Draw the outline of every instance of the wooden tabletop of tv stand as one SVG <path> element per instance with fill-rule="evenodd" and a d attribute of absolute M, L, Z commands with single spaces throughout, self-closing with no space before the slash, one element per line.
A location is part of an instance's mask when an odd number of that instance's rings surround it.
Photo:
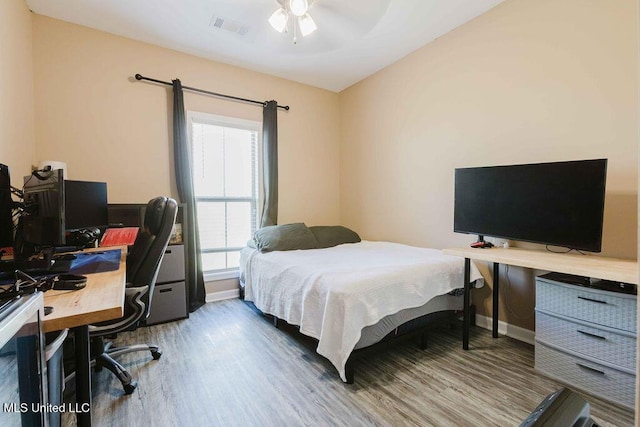
<path fill-rule="evenodd" d="M 451 248 L 442 250 L 444 254 L 484 261 L 562 273 L 635 284 L 639 282 L 637 260 L 614 258 L 586 254 L 560 253 L 511 247 L 507 248 L 474 248 L 468 247 L 466 248 Z"/>

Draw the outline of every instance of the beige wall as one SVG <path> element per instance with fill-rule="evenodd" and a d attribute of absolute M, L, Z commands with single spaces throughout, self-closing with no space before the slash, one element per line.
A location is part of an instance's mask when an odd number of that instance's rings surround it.
<path fill-rule="evenodd" d="M 603 254 L 626 257 L 636 256 L 637 178 L 637 3 L 631 0 L 613 2 L 566 0 L 510 0 L 338 95 L 318 89 L 39 16 L 33 14 L 33 45 L 37 152 L 16 160 L 26 165 L 43 158 L 68 162 L 70 178 L 108 181 L 110 202 L 139 202 L 161 193 L 176 195 L 173 180 L 170 139 L 170 92 L 166 88 L 130 80 L 135 72 L 165 80 L 180 76 L 184 84 L 256 99 L 275 99 L 292 107 L 290 113 L 279 112 L 280 150 L 280 222 L 303 221 L 312 224 L 341 222 L 358 230 L 366 239 L 382 239 L 438 248 L 469 243 L 472 237 L 452 233 L 453 171 L 455 167 L 603 157 L 610 158 Z M 502 320 L 533 329 L 533 297 L 531 272 L 513 269 L 500 312 Z M 185 100 L 188 109 L 261 120 L 261 108 L 189 94 Z M 12 0 L 11 12 L 1 17 L 14 27 L 8 35 L 27 33 L 11 52 L 31 50 L 28 13 L 19 0 Z M 489 287 L 476 294 L 479 313 L 489 313 Z M 30 80 L 29 56 L 25 54 L 22 82 Z M 18 53 L 7 53 L 3 43 L 0 55 L 14 59 Z M 34 128 L 27 125 L 12 127 L 28 134 Z M 1 90 L 28 93 L 7 84 Z"/>
<path fill-rule="evenodd" d="M 172 107 L 171 88 L 132 80 L 135 73 L 166 81 L 179 77 L 184 85 L 259 100 L 273 99 L 292 108 L 289 112 L 279 111 L 279 178 L 280 187 L 279 222 L 304 221 L 311 224 L 339 223 L 338 94 L 185 54 L 34 14 L 33 24 L 34 44 L 37 159 L 64 160 L 68 165 L 68 176 L 72 179 L 107 181 L 110 203 L 142 202 L 160 194 L 170 194 L 177 198 L 173 176 L 170 118 Z M 261 107 L 185 93 L 186 109 L 262 121 Z"/>
<path fill-rule="evenodd" d="M 387 240 L 439 248 L 470 244 L 474 236 L 453 234 L 453 172 L 456 167 L 510 164 L 608 157 L 609 161 L 603 251 L 605 255 L 635 258 L 637 250 L 638 77 L 637 2 L 633 0 L 510 0 L 341 93 L 340 96 L 341 198 L 342 223 L 359 231 L 366 239 Z M 533 330 L 534 295 L 531 271 L 510 270 L 511 286 L 502 286 L 501 320 Z M 490 288 L 486 287 L 475 295 L 479 313 L 490 315 Z"/>
<path fill-rule="evenodd" d="M 9 166 L 12 177 L 12 184 L 17 187 L 21 187 L 22 176 L 28 174 L 35 154 L 34 117 L 33 63 L 32 40 L 32 25 L 31 14 L 23 0 L 2 0 L 0 4 L 0 162 Z"/>

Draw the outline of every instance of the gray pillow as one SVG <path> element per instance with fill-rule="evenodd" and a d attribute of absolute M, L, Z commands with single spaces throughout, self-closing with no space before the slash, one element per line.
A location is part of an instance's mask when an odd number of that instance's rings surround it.
<path fill-rule="evenodd" d="M 317 248 L 326 248 L 335 246 L 346 243 L 356 243 L 361 241 L 361 239 L 355 231 L 343 226 L 313 226 L 309 228 L 315 237 L 318 243 Z"/>
<path fill-rule="evenodd" d="M 289 224 L 263 227 L 255 232 L 254 239 L 256 248 L 262 252 L 279 251 L 306 249 L 314 249 L 318 247 L 318 243 L 313 234 L 304 223 Z"/>

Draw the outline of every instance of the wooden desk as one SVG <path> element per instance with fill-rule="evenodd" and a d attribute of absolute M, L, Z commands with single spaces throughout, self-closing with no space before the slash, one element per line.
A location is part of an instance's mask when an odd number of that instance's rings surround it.
<path fill-rule="evenodd" d="M 638 284 L 638 261 L 589 255 L 571 254 L 561 254 L 544 251 L 529 250 L 520 248 L 487 248 L 483 249 L 467 247 L 468 248 L 455 248 L 442 250 L 447 255 L 465 257 L 465 277 L 464 282 L 465 296 L 463 338 L 463 348 L 468 350 L 468 342 L 470 321 L 469 316 L 469 298 L 470 288 L 469 279 L 470 259 L 493 263 L 493 338 L 498 337 L 499 263 L 510 265 L 576 275 L 607 280 Z"/>
<path fill-rule="evenodd" d="M 121 249 L 120 265 L 118 270 L 87 275 L 87 283 L 84 289 L 73 291 L 46 291 L 44 299 L 44 306 L 53 306 L 53 312 L 46 316 L 43 325 L 45 332 L 48 332 L 70 328 L 75 334 L 76 400 L 78 405 L 77 420 L 79 426 L 91 426 L 91 389 L 89 335 L 89 324 L 115 319 L 123 316 L 126 278 L 126 262 L 127 246 L 122 247 L 91 249 L 86 251 L 104 251 L 112 249 Z M 83 412 L 83 407 L 88 412 Z"/>

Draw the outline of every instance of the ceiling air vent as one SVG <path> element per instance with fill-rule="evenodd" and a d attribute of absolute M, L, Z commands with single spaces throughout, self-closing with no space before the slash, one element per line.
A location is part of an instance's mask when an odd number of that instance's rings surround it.
<path fill-rule="evenodd" d="M 248 34 L 250 29 L 248 26 L 240 24 L 239 22 L 224 18 L 215 15 L 211 18 L 209 26 L 220 30 L 224 30 L 235 34 L 240 36 L 244 36 Z"/>

